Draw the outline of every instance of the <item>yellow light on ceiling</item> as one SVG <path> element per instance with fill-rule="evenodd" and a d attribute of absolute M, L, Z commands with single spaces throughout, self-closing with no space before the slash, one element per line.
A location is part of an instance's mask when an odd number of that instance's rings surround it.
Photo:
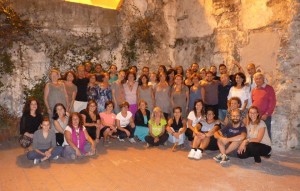
<path fill-rule="evenodd" d="M 66 0 L 64 1 L 70 2 L 84 4 L 88 5 L 101 7 L 103 8 L 112 9 L 116 10 L 119 9 L 123 1 L 124 0 Z"/>

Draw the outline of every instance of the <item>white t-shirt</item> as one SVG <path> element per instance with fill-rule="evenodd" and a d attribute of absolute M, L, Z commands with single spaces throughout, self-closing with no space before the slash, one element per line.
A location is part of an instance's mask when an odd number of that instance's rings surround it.
<path fill-rule="evenodd" d="M 71 134 L 72 136 L 72 128 L 69 126 L 68 125 L 65 129 L 65 131 L 69 131 Z M 68 145 L 69 145 L 66 140 L 65 135 L 64 137 L 64 141 L 63 146 Z M 83 131 L 87 130 L 86 129 L 83 125 Z M 79 129 L 77 129 L 76 132 L 79 133 Z M 79 149 L 79 142 L 77 146 Z"/>
<path fill-rule="evenodd" d="M 231 87 L 227 98 L 228 100 L 232 97 L 239 97 L 241 101 L 241 107 L 243 107 L 245 101 L 248 100 L 248 103 L 246 108 L 249 108 L 250 106 L 249 102 L 250 98 L 250 96 L 249 87 L 247 86 L 242 87 L 244 88 L 239 89 L 233 86 L 234 87 Z"/>
<path fill-rule="evenodd" d="M 263 137 L 260 143 L 270 146 L 271 146 L 271 141 L 269 136 L 268 133 L 265 122 L 262 120 L 260 120 L 260 122 L 255 128 L 255 125 L 251 124 L 250 123 L 247 127 L 247 138 L 257 138 L 258 133 L 259 129 L 264 128 L 265 128 L 265 132 Z"/>
<path fill-rule="evenodd" d="M 214 128 L 215 125 L 220 123 L 218 121 L 214 121 L 216 122 L 210 123 L 210 124 L 205 121 L 201 122 L 202 124 L 201 132 L 202 131 L 203 132 L 207 132 Z"/>
<path fill-rule="evenodd" d="M 195 125 L 201 121 L 201 124 L 205 119 L 204 120 L 203 116 L 201 116 L 198 118 L 196 117 L 194 111 L 191 111 L 188 116 L 187 119 L 191 120 L 192 121 L 192 125 L 194 128 Z M 187 125 L 188 127 L 188 124 Z"/>
<path fill-rule="evenodd" d="M 118 113 L 116 117 L 116 120 L 117 118 L 120 122 L 120 126 L 122 127 L 126 127 L 130 122 L 131 116 L 132 118 L 132 113 L 129 111 L 127 111 L 127 113 L 126 117 L 123 117 L 120 111 L 119 113 Z"/>

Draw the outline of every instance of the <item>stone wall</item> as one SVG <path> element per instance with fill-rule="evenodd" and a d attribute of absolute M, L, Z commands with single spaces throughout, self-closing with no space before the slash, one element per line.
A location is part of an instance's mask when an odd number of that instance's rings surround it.
<path fill-rule="evenodd" d="M 122 52 L 131 35 L 130 25 L 138 19 L 146 19 L 155 12 L 155 20 L 151 22 L 151 33 L 159 43 L 155 47 L 155 52 L 148 52 L 140 46 L 136 51 L 138 58 L 132 63 L 140 67 L 147 65 L 154 71 L 161 64 L 169 66 L 183 65 L 185 69 L 193 62 L 199 63 L 201 67 L 217 66 L 221 63 L 225 63 L 232 74 L 238 70 L 232 63 L 237 60 L 245 68 L 249 62 L 255 63 L 266 75 L 269 82 L 275 89 L 278 100 L 272 123 L 273 142 L 275 148 L 284 149 L 300 148 L 299 139 L 300 122 L 298 113 L 300 102 L 299 76 L 300 26 L 299 1 L 295 0 L 160 0 L 125 0 L 120 11 L 107 10 L 95 7 L 63 2 L 59 0 L 40 1 L 36 0 L 13 0 L 16 11 L 23 13 L 29 18 L 32 23 L 39 23 L 43 29 L 34 35 L 35 41 L 31 42 L 16 43 L 12 49 L 13 59 L 18 67 L 14 76 L 6 78 L 11 86 L 5 93 L 1 94 L 2 103 L 20 114 L 22 106 L 22 88 L 24 84 L 31 85 L 52 67 L 57 66 L 64 71 L 86 59 L 105 64 L 114 62 L 120 67 L 124 66 L 125 60 Z M 59 64 L 60 59 L 64 64 Z"/>

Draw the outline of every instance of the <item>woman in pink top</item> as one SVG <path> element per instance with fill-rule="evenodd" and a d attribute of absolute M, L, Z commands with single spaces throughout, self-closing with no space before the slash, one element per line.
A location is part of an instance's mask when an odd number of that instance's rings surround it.
<path fill-rule="evenodd" d="M 101 137 L 105 138 L 103 140 L 104 145 L 105 144 L 110 143 L 109 141 L 109 137 L 113 137 L 113 133 L 115 133 L 117 132 L 116 121 L 116 115 L 113 113 L 114 105 L 112 101 L 107 101 L 105 104 L 105 111 L 100 113 L 101 124 L 100 131 L 100 137 L 97 137 L 98 140 Z"/>

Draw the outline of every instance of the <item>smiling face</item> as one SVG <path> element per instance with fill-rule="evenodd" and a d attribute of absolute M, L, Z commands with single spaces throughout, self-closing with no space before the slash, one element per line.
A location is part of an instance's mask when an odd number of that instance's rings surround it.
<path fill-rule="evenodd" d="M 95 112 L 97 108 L 97 107 L 96 103 L 92 102 L 90 104 L 89 102 L 88 108 L 89 112 Z"/>
<path fill-rule="evenodd" d="M 60 105 L 59 104 L 56 108 L 56 111 L 59 117 L 62 117 L 66 115 L 66 112 L 64 108 Z"/>
<path fill-rule="evenodd" d="M 47 121 L 44 120 L 41 125 L 41 126 L 44 132 L 45 131 L 49 131 L 50 127 L 50 123 L 51 122 Z"/>
<path fill-rule="evenodd" d="M 120 81 L 124 80 L 126 75 L 124 71 L 120 71 L 118 75 L 118 79 L 122 80 Z"/>
<path fill-rule="evenodd" d="M 234 125 L 235 123 L 235 125 L 240 123 L 240 114 L 239 110 L 233 110 L 231 113 L 231 120 Z"/>
<path fill-rule="evenodd" d="M 59 78 L 59 74 L 56 72 L 51 72 L 50 77 L 51 81 L 53 82 L 57 82 Z"/>
<path fill-rule="evenodd" d="M 129 73 L 127 78 L 129 82 L 133 82 L 135 79 L 135 77 L 133 73 Z"/>
<path fill-rule="evenodd" d="M 66 79 L 68 82 L 72 82 L 74 79 L 74 75 L 73 77 L 72 73 L 69 72 L 67 75 Z"/>
<path fill-rule="evenodd" d="M 254 80 L 256 84 L 256 85 L 258 88 L 262 87 L 262 86 L 264 83 L 264 76 L 259 74 L 254 76 Z"/>
<path fill-rule="evenodd" d="M 177 85 L 181 85 L 183 81 L 182 76 L 176 76 L 175 81 L 176 86 Z"/>
<path fill-rule="evenodd" d="M 251 122 L 255 122 L 258 118 L 259 114 L 257 110 L 258 109 L 252 108 L 250 108 L 248 114 L 251 121 Z"/>
<path fill-rule="evenodd" d="M 240 108 L 240 106 L 238 102 L 238 101 L 233 99 L 233 100 L 230 101 L 230 109 L 233 110 Z"/>
<path fill-rule="evenodd" d="M 236 74 L 235 80 L 237 84 L 238 85 L 242 85 L 243 81 L 243 78 L 241 76 L 237 75 Z"/>
<path fill-rule="evenodd" d="M 175 118 L 180 118 L 182 114 L 181 110 L 177 108 L 177 109 L 174 110 L 173 114 Z"/>
<path fill-rule="evenodd" d="M 195 106 L 197 112 L 201 112 L 203 108 L 203 106 L 202 102 L 197 102 Z"/>
<path fill-rule="evenodd" d="M 141 110 L 145 110 L 147 106 L 147 104 L 143 101 L 141 101 L 139 105 L 139 107 Z"/>
<path fill-rule="evenodd" d="M 106 108 L 106 111 L 110 113 L 113 111 L 113 107 L 114 108 L 112 103 L 110 104 L 108 104 Z"/>
<path fill-rule="evenodd" d="M 89 79 L 89 81 L 92 85 L 93 84 L 96 82 L 96 76 L 95 75 L 91 75 Z"/>
<path fill-rule="evenodd" d="M 34 100 L 32 100 L 30 104 L 30 111 L 36 112 L 34 111 L 36 111 L 38 106 L 36 101 Z"/>
<path fill-rule="evenodd" d="M 79 126 L 79 122 L 80 122 L 79 116 L 78 116 L 74 114 L 72 116 L 72 126 L 74 127 L 78 127 Z"/>
<path fill-rule="evenodd" d="M 208 109 L 206 116 L 208 121 L 209 120 L 213 120 L 215 115 L 213 111 L 209 110 Z"/>

